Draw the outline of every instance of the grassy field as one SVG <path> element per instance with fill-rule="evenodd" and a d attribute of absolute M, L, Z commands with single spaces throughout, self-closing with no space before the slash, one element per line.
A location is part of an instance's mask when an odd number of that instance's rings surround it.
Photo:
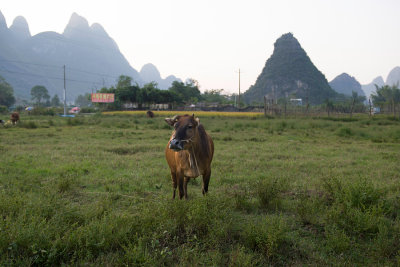
<path fill-rule="evenodd" d="M 0 266 L 48 265 L 139 266 L 179 265 L 184 266 L 243 266 L 323 265 L 400 266 L 400 120 L 388 117 L 318 118 L 266 118 L 257 115 L 245 117 L 223 116 L 219 114 L 199 114 L 201 121 L 214 140 L 215 149 L 209 193 L 205 198 L 201 194 L 201 178 L 193 179 L 188 186 L 189 201 L 172 200 L 172 186 L 163 151 L 172 131 L 164 121 L 165 113 L 156 113 L 156 117 L 148 120 L 143 113 L 106 114 L 72 118 L 22 115 L 19 126 L 0 129 Z"/>

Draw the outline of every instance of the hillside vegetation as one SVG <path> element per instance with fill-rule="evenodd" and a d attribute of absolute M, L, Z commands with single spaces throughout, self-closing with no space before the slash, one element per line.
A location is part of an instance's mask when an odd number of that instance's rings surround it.
<path fill-rule="evenodd" d="M 314 65 L 296 38 L 290 33 L 286 33 L 276 40 L 273 53 L 266 63 L 261 73 L 254 84 L 244 94 L 247 103 L 257 102 L 262 103 L 265 95 L 271 99 L 278 99 L 287 97 L 294 98 L 302 98 L 305 103 L 308 99 L 309 104 L 320 104 L 328 98 L 333 99 L 339 97 L 339 94 L 334 91 L 329 85 L 325 77 Z"/>
<path fill-rule="evenodd" d="M 254 116 L 246 117 L 202 116 L 200 120 L 214 140 L 215 150 L 209 193 L 205 198 L 201 194 L 201 177 L 191 181 L 188 188 L 189 201 L 172 200 L 172 187 L 168 167 L 164 157 L 164 150 L 172 131 L 164 121 L 164 113 L 148 120 L 143 113 L 123 115 L 99 115 L 71 118 L 21 115 L 21 122 L 17 127 L 0 128 L 0 260 L 0 266 L 53 266 L 57 265 L 116 266 L 248 266 L 327 265 L 394 266 L 400 264 L 400 121 L 391 117 L 315 118 L 301 118 L 283 119 Z"/>

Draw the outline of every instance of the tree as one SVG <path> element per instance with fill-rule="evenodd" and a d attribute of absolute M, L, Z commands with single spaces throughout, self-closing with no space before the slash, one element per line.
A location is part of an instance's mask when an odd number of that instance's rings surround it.
<path fill-rule="evenodd" d="M 60 106 L 61 104 L 61 102 L 57 94 L 55 94 L 50 101 L 51 106 L 56 107 Z"/>
<path fill-rule="evenodd" d="M 388 106 L 387 107 L 388 112 L 393 112 L 393 116 L 395 116 L 396 112 L 396 107 L 400 102 L 400 90 L 397 85 L 389 86 L 390 85 L 385 85 L 381 87 L 375 85 L 376 89 L 376 93 L 371 95 L 374 105 L 378 105 L 383 111 L 384 106 Z"/>
<path fill-rule="evenodd" d="M 86 107 L 91 106 L 91 94 L 89 93 L 84 94 L 86 95 L 78 95 L 76 99 L 75 100 L 75 105 L 79 106 L 80 107 Z"/>
<path fill-rule="evenodd" d="M 124 75 L 120 75 L 117 82 L 117 89 L 130 87 L 132 82 L 132 78 L 129 76 Z"/>
<path fill-rule="evenodd" d="M 195 103 L 201 99 L 201 95 L 198 84 L 195 80 L 191 79 L 190 79 L 184 83 L 182 82 L 174 81 L 169 89 L 169 91 L 175 93 L 177 97 L 176 102 L 179 103 Z"/>
<path fill-rule="evenodd" d="M 36 100 L 36 102 L 39 106 L 41 103 L 41 102 L 43 99 L 46 100 L 50 99 L 50 97 L 46 88 L 46 87 L 39 85 L 35 86 L 31 89 L 31 95 L 33 100 Z"/>
<path fill-rule="evenodd" d="M 15 103 L 14 91 L 11 85 L 7 83 L 5 79 L 1 76 L 0 77 L 0 105 L 9 106 L 10 106 Z"/>
<path fill-rule="evenodd" d="M 355 107 L 355 106 L 360 104 L 364 107 L 365 106 L 361 104 L 367 99 L 366 98 L 365 96 L 359 96 L 357 92 L 353 91 L 352 90 L 351 103 L 350 116 L 351 118 Z"/>
<path fill-rule="evenodd" d="M 140 89 L 138 85 L 133 85 L 133 86 L 117 88 L 115 92 L 115 97 L 122 103 L 126 103 L 128 102 L 133 103 L 137 102 L 137 98 L 138 92 Z"/>
<path fill-rule="evenodd" d="M 210 90 L 206 90 L 201 96 L 202 100 L 206 102 L 214 102 L 224 104 L 229 102 L 228 96 L 222 95 L 223 91 L 223 89 L 212 89 Z"/>

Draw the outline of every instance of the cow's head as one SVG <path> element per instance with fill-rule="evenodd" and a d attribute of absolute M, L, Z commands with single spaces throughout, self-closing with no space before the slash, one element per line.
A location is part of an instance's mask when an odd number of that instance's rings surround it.
<path fill-rule="evenodd" d="M 199 119 L 194 117 L 194 113 L 192 116 L 188 115 L 178 115 L 172 118 L 166 118 L 165 120 L 169 125 L 174 127 L 174 131 L 171 138 L 169 148 L 178 151 L 190 148 L 193 142 L 196 137 L 197 129 L 198 124 L 199 126 Z"/>

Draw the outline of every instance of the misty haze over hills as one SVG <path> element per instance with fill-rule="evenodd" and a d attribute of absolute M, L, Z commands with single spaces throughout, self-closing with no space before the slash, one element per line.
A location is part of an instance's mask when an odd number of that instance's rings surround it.
<path fill-rule="evenodd" d="M 132 67 L 122 54 L 114 40 L 110 37 L 101 25 L 97 23 L 90 25 L 86 19 L 74 13 L 62 34 L 54 32 L 44 32 L 31 36 L 28 23 L 23 16 L 16 17 L 10 27 L 7 27 L 6 21 L 0 10 L 0 74 L 13 86 L 16 97 L 30 99 L 30 89 L 36 85 L 45 85 L 51 95 L 58 94 L 62 100 L 63 90 L 63 66 L 66 66 L 66 81 L 68 102 L 73 101 L 77 95 L 97 90 L 104 86 L 109 87 L 115 84 L 119 75 L 129 75 L 140 85 L 153 81 L 157 83 L 159 88 L 167 89 L 174 80 L 182 81 L 171 74 L 163 79 L 155 66 L 149 63 L 143 66 L 139 72 Z M 385 84 L 384 80 L 380 75 L 369 84 L 361 86 L 362 91 L 359 90 L 359 84 L 354 83 L 354 88 L 349 85 L 357 79 L 348 75 L 345 80 L 349 83 L 343 83 L 339 86 L 328 84 L 325 77 L 313 64 L 304 50 L 292 34 L 286 34 L 277 40 L 274 51 L 255 83 L 244 94 L 244 99 L 249 103 L 262 101 L 264 95 L 275 98 L 290 96 L 294 96 L 305 99 L 309 98 L 310 103 L 317 104 L 322 102 L 327 97 L 336 97 L 336 92 L 349 91 L 347 95 L 354 89 L 361 95 L 363 90 L 367 98 L 375 91 L 375 84 L 381 86 Z M 400 83 L 400 67 L 396 67 L 387 75 L 386 84 L 391 85 Z"/>
<path fill-rule="evenodd" d="M 381 75 L 377 77 L 372 81 L 372 82 L 366 85 L 362 85 L 362 88 L 367 98 L 368 99 L 372 93 L 375 93 L 376 89 L 375 85 L 379 86 L 380 87 L 386 84 L 387 85 L 391 86 L 395 85 L 400 86 L 400 67 L 398 66 L 390 70 L 385 83 Z"/>
<path fill-rule="evenodd" d="M 63 66 L 66 65 L 67 101 L 73 101 L 77 95 L 93 91 L 104 86 L 109 87 L 116 84 L 119 75 L 127 75 L 140 85 L 153 81 L 157 83 L 160 89 L 167 89 L 174 80 L 181 80 L 172 75 L 163 80 L 155 65 L 146 64 L 139 73 L 132 67 L 122 54 L 114 40 L 109 36 L 100 24 L 95 23 L 90 26 L 85 18 L 73 13 L 67 26 L 62 34 L 54 32 L 44 32 L 31 36 L 27 21 L 21 15 L 15 18 L 9 29 L 3 15 L 0 11 L 0 74 L 13 86 L 16 97 L 30 99 L 30 89 L 36 85 L 44 85 L 49 91 L 50 95 L 57 94 L 62 97 L 64 84 L 63 77 L 64 73 Z"/>

